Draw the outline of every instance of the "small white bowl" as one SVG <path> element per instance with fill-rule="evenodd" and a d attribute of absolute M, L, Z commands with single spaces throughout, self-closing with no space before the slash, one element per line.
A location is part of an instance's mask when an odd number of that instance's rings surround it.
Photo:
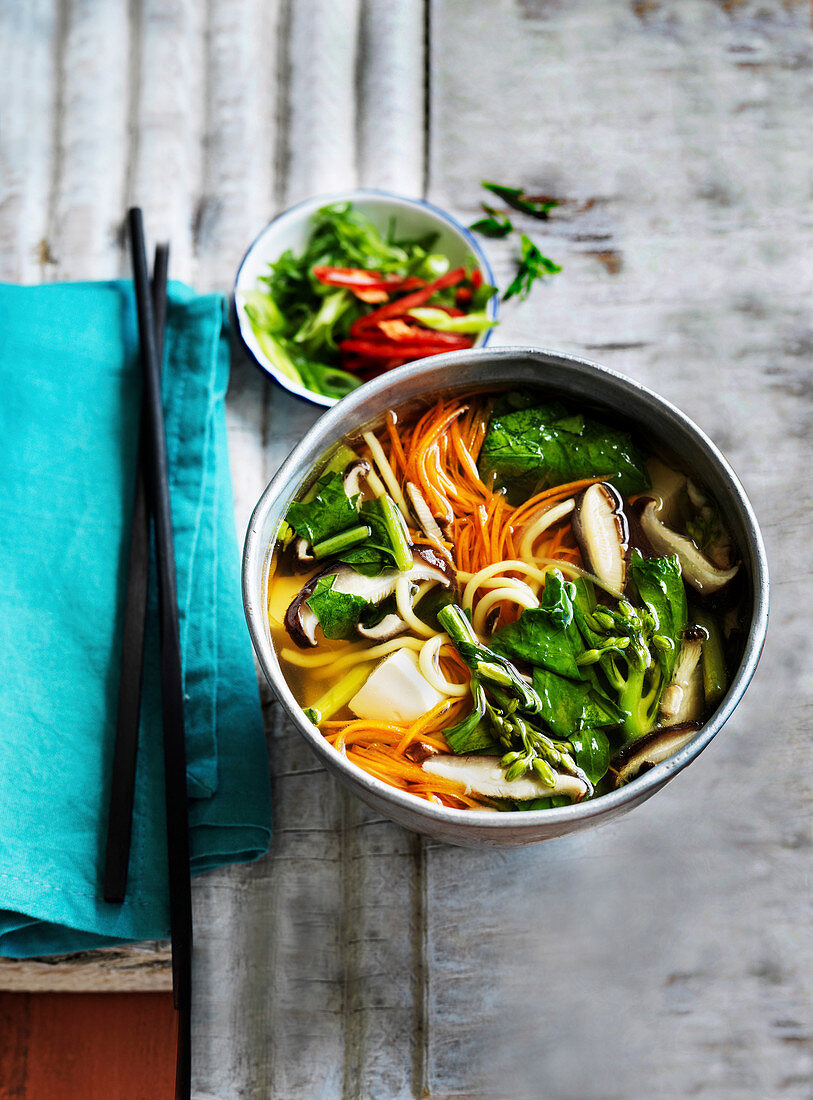
<path fill-rule="evenodd" d="M 234 305 L 238 328 L 243 344 L 258 366 L 269 374 L 282 386 L 296 395 L 319 405 L 332 406 L 338 400 L 314 392 L 286 377 L 264 353 L 259 345 L 244 307 L 246 292 L 258 289 L 260 277 L 267 274 L 269 263 L 274 262 L 288 249 L 301 254 L 311 231 L 310 219 L 319 208 L 337 203 L 349 202 L 381 231 L 386 231 L 391 219 L 395 217 L 397 232 L 405 237 L 420 236 L 430 232 L 438 232 L 435 250 L 448 256 L 453 268 L 474 260 L 487 284 L 494 285 L 494 279 L 488 260 L 474 236 L 448 213 L 422 199 L 413 199 L 374 189 L 360 189 L 308 199 L 290 208 L 271 221 L 250 246 L 239 267 L 234 285 Z M 487 314 L 496 320 L 499 300 L 495 294 L 486 307 Z M 481 347 L 487 343 L 493 330 L 489 329 L 477 338 L 474 346 Z"/>

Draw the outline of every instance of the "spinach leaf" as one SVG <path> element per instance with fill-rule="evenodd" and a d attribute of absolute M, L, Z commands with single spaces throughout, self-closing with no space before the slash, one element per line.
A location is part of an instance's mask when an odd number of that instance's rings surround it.
<path fill-rule="evenodd" d="M 575 762 L 585 773 L 590 781 L 595 785 L 607 772 L 610 760 L 610 752 L 609 743 L 606 735 L 603 731 L 596 729 L 585 729 L 569 739 L 573 747 L 571 754 Z"/>
<path fill-rule="evenodd" d="M 385 599 L 378 604 L 368 604 L 363 610 L 359 618 L 360 624 L 366 628 L 371 628 L 379 624 L 387 615 L 397 612 L 397 602 L 394 595 Z"/>
<path fill-rule="evenodd" d="M 594 584 L 586 578 L 581 577 L 573 582 L 574 598 L 573 597 L 574 617 L 587 648 L 595 648 L 602 642 L 602 636 L 590 624 L 589 620 L 597 605 Z"/>
<path fill-rule="evenodd" d="M 562 576 L 558 571 L 550 571 L 546 577 L 541 605 L 548 613 L 552 622 L 565 629 L 572 621 L 574 612 L 572 599 L 573 591 L 571 587 L 566 586 Z"/>
<path fill-rule="evenodd" d="M 527 297 L 534 282 L 544 276 L 561 272 L 561 266 L 543 255 L 531 239 L 526 234 L 520 234 L 521 255 L 516 274 L 513 280 L 503 295 L 503 302 L 518 294 L 522 301 Z"/>
<path fill-rule="evenodd" d="M 572 740 L 572 735 L 585 728 L 617 725 L 623 716 L 613 704 L 606 702 L 589 681 L 578 682 L 567 678 L 542 667 L 535 667 L 533 673 L 533 686 L 543 702 L 542 717 L 556 736 Z"/>
<path fill-rule="evenodd" d="M 590 684 L 590 691 L 582 713 L 582 729 L 595 728 L 603 728 L 617 725 L 624 720 L 624 713 L 618 706 L 606 693 L 592 673 L 587 673 Z"/>
<path fill-rule="evenodd" d="M 360 508 L 360 519 L 371 528 L 371 536 L 364 545 L 364 549 L 374 548 L 381 552 L 388 568 L 397 564 L 396 549 L 393 543 L 393 537 L 383 498 L 377 498 L 363 503 Z"/>
<path fill-rule="evenodd" d="M 654 625 L 653 634 L 667 638 L 673 643 L 671 649 L 657 649 L 663 672 L 665 684 L 669 682 L 675 665 L 688 619 L 686 593 L 680 564 L 676 556 L 644 559 L 638 550 L 633 550 L 629 567 L 630 575 L 639 597 L 652 617 Z"/>
<path fill-rule="evenodd" d="M 415 607 L 416 615 L 429 626 L 437 629 L 442 630 L 437 618 L 437 612 L 454 601 L 454 593 L 448 589 L 438 585 L 427 592 Z"/>
<path fill-rule="evenodd" d="M 350 593 L 337 592 L 332 589 L 336 579 L 335 575 L 328 575 L 318 580 L 313 593 L 306 601 L 315 613 L 326 638 L 333 639 L 342 639 L 351 636 L 367 603 L 363 597 Z"/>
<path fill-rule="evenodd" d="M 550 573 L 547 577 L 542 607 L 525 610 L 517 621 L 502 628 L 495 633 L 489 647 L 508 659 L 524 661 L 577 681 L 586 679 L 575 660 L 584 647 L 573 617 L 572 601 L 567 588 L 557 573 Z"/>
<path fill-rule="evenodd" d="M 306 538 L 310 543 L 318 542 L 330 536 L 337 534 L 358 523 L 358 506 L 359 496 L 350 499 L 345 491 L 342 476 L 336 472 L 331 472 L 318 479 L 315 496 L 307 502 L 292 502 L 287 509 L 285 519 L 300 537 Z"/>
<path fill-rule="evenodd" d="M 385 552 L 366 541 L 363 545 L 350 549 L 339 556 L 337 560 L 352 566 L 355 571 L 369 577 L 377 576 L 386 569 L 392 567 L 392 559 Z"/>
<path fill-rule="evenodd" d="M 496 397 L 492 409 L 492 419 L 501 417 L 511 412 L 534 407 L 539 402 L 539 395 L 532 392 L 509 391 Z"/>
<path fill-rule="evenodd" d="M 650 485 L 644 457 L 627 432 L 607 426 L 588 417 L 572 416 L 558 401 L 511 412 L 492 418 L 479 460 L 481 474 L 487 477 L 495 474 L 502 486 L 516 484 L 518 489 L 529 491 L 588 477 L 601 477 L 612 482 L 623 496 L 645 490 Z"/>

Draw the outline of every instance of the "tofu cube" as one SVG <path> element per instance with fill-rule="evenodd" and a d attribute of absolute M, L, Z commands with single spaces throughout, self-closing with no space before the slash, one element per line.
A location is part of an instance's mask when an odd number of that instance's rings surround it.
<path fill-rule="evenodd" d="M 371 674 L 362 688 L 349 702 L 349 708 L 359 718 L 403 724 L 408 724 L 416 720 L 446 697 L 428 683 L 419 669 L 417 655 L 411 650 L 404 648 L 396 651 L 386 658 Z"/>

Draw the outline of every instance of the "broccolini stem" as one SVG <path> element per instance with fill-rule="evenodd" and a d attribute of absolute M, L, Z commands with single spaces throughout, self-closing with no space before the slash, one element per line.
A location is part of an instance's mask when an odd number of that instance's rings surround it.
<path fill-rule="evenodd" d="M 465 613 L 457 605 L 449 604 L 437 611 L 437 618 L 472 674 L 472 690 L 476 706 L 469 716 L 450 730 L 443 731 L 449 746 L 456 752 L 475 751 L 488 736 L 492 745 L 495 740 L 509 750 L 501 759 L 508 781 L 518 778 L 532 769 L 547 786 L 555 786 L 555 768 L 570 773 L 584 782 L 592 794 L 592 786 L 583 771 L 577 767 L 569 752 L 570 742 L 555 742 L 532 723 L 543 708 L 542 700 L 509 661 L 480 643 Z M 481 723 L 486 716 L 494 734 L 484 735 Z"/>
<path fill-rule="evenodd" d="M 352 669 L 317 700 L 312 706 L 305 709 L 305 715 L 317 726 L 331 718 L 333 714 L 347 705 L 365 683 L 371 672 L 371 662 L 363 662 Z"/>
<path fill-rule="evenodd" d="M 358 525 L 338 534 L 325 539 L 313 545 L 313 553 L 316 558 L 326 558 L 344 552 L 369 538 L 371 534 L 371 527 L 363 525 Z"/>
<path fill-rule="evenodd" d="M 380 508 L 391 544 L 396 566 L 399 570 L 404 571 L 411 569 L 414 563 L 409 544 L 408 533 L 403 516 L 392 498 L 385 494 L 378 498 Z"/>
<path fill-rule="evenodd" d="M 493 695 L 497 695 L 496 689 L 501 689 L 515 701 L 514 705 L 532 714 L 539 713 L 543 707 L 542 701 L 532 687 L 525 682 L 511 663 L 501 656 L 480 643 L 465 613 L 456 604 L 448 604 L 437 612 L 439 624 L 445 629 L 463 661 L 471 671 L 489 690 Z"/>

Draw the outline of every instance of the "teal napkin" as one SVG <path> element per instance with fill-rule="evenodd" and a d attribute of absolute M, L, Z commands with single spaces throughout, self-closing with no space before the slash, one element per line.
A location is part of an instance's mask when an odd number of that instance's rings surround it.
<path fill-rule="evenodd" d="M 0 954 L 18 957 L 80 950 L 116 942 L 167 937 L 169 930 L 157 615 L 154 575 L 151 580 L 128 896 L 123 905 L 104 903 L 101 886 L 118 687 L 124 594 L 141 392 L 135 309 L 131 283 L 0 286 L 0 810 Z M 181 284 L 171 283 L 169 297 L 163 382 L 182 642 L 193 872 L 260 857 L 271 840 L 268 770 L 253 660 L 242 609 L 224 414 L 229 365 L 224 299 L 219 295 L 199 296 Z"/>

